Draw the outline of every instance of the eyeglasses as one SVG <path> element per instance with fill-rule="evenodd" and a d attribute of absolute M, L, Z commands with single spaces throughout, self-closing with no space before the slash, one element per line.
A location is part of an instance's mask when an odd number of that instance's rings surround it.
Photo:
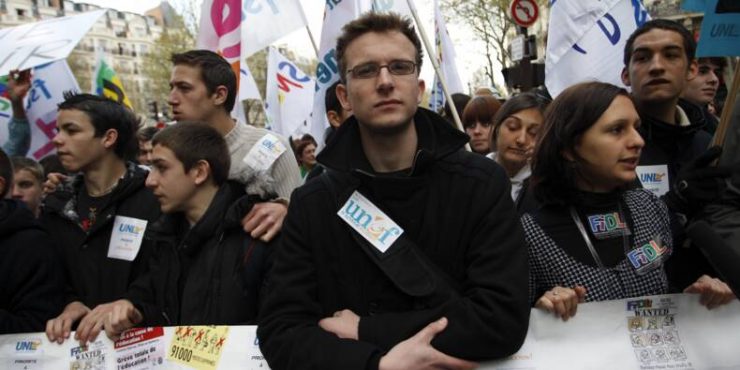
<path fill-rule="evenodd" d="M 361 79 L 365 79 L 377 77 L 379 75 L 382 68 L 387 68 L 389 73 L 393 75 L 409 75 L 414 73 L 416 69 L 416 63 L 408 60 L 394 60 L 387 64 L 383 65 L 373 62 L 362 64 L 348 70 L 347 73 L 350 73 L 353 78 Z"/>

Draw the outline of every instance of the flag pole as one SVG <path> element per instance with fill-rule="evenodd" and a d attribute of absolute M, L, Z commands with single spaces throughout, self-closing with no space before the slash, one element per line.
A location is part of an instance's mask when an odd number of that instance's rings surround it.
<path fill-rule="evenodd" d="M 443 77 L 440 67 L 436 59 L 435 55 L 431 52 L 432 48 L 424 29 L 412 0 L 406 0 L 412 15 L 415 21 L 428 55 L 432 56 L 430 59 L 438 79 L 442 87 L 442 89 L 449 106 L 451 107 L 450 111 L 452 115 L 457 128 L 461 131 L 465 132 L 456 108 L 448 89 L 446 81 Z M 472 151 L 468 142 L 465 146 L 466 150 Z"/>

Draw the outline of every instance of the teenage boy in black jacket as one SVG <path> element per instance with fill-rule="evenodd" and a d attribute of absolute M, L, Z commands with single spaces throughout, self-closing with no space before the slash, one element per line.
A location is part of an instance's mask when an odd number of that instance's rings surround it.
<path fill-rule="evenodd" d="M 425 86 L 417 77 L 421 63 L 421 44 L 410 21 L 393 14 L 368 13 L 345 26 L 336 48 L 341 80 L 336 92 L 344 108 L 354 112 L 318 157 L 328 171 L 294 192 L 267 286 L 268 291 L 257 331 L 262 352 L 272 369 L 416 369 L 439 368 L 469 369 L 476 365 L 472 361 L 502 358 L 518 350 L 526 335 L 530 308 L 528 302 L 528 267 L 523 235 L 510 195 L 508 178 L 502 168 L 485 158 L 460 150 L 469 139 L 433 112 L 418 108 Z"/>
<path fill-rule="evenodd" d="M 70 334 L 74 323 L 81 320 L 80 325 L 83 329 L 97 325 L 107 313 L 99 310 L 89 315 L 91 307 L 119 298 L 127 291 L 129 286 L 147 267 L 150 247 L 143 237 L 146 229 L 160 214 L 156 198 L 144 185 L 147 172 L 128 160 L 134 157 L 139 147 L 135 134 L 138 123 L 136 116 L 123 105 L 105 98 L 88 94 L 66 94 L 64 102 L 60 103 L 57 119 L 58 134 L 52 139 L 60 160 L 66 171 L 78 174 L 68 179 L 46 198 L 40 220 L 58 245 L 66 275 L 67 285 L 64 311 L 56 318 L 47 322 L 46 333 L 50 341 L 63 342 Z M 76 337 L 84 341 L 85 330 L 78 330 Z"/>
<path fill-rule="evenodd" d="M 163 130 L 154 136 L 151 157 L 152 170 L 145 182 L 158 199 L 164 214 L 148 231 L 146 236 L 154 242 L 154 255 L 149 272 L 134 283 L 124 299 L 107 304 L 112 314 L 105 319 L 103 326 L 108 336 L 115 339 L 125 330 L 137 325 L 148 326 L 173 325 L 221 325 L 254 324 L 256 320 L 259 293 L 268 263 L 270 248 L 243 231 L 239 222 L 259 199 L 244 196 L 243 185 L 227 180 L 230 160 L 227 144 L 218 132 L 204 123 L 182 122 Z"/>
<path fill-rule="evenodd" d="M 0 334 L 42 331 L 47 320 L 57 315 L 63 307 L 63 275 L 49 236 L 36 220 L 34 215 L 21 201 L 8 199 L 9 190 L 13 185 L 13 169 L 6 153 L 0 148 Z"/>

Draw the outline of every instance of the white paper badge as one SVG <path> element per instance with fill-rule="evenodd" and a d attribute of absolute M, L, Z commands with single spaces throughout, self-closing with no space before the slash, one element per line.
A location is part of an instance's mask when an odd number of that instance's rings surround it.
<path fill-rule="evenodd" d="M 665 194 L 669 191 L 669 177 L 667 165 L 652 165 L 648 166 L 639 166 L 636 168 L 636 172 L 640 181 L 645 189 L 649 190 L 659 197 Z"/>
<path fill-rule="evenodd" d="M 337 213 L 339 217 L 359 233 L 377 249 L 382 253 L 386 251 L 404 231 L 404 230 L 360 193 L 355 191 Z"/>
<path fill-rule="evenodd" d="M 129 261 L 133 261 L 137 255 L 142 243 L 147 224 L 147 220 L 143 220 L 124 216 L 116 216 L 110 241 L 107 257 Z"/>
<path fill-rule="evenodd" d="M 247 164 L 249 167 L 259 171 L 264 171 L 270 168 L 272 164 L 276 161 L 281 154 L 287 150 L 287 149 L 274 134 L 269 133 L 265 135 L 254 145 L 243 159 L 243 162 Z"/>

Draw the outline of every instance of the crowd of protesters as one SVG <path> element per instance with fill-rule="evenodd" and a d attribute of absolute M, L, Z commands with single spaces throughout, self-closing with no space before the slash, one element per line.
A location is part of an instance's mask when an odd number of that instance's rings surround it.
<path fill-rule="evenodd" d="M 411 22 L 396 15 L 369 13 L 345 25 L 335 48 L 341 79 L 328 90 L 325 101 L 329 128 L 321 146 L 309 134 L 293 140 L 230 118 L 236 100 L 237 80 L 230 65 L 216 53 L 197 49 L 173 55 L 169 101 L 175 122 L 162 129 L 140 127 L 135 114 L 117 102 L 87 94 L 68 93 L 58 108 L 55 154 L 45 166 L 25 157 L 31 136 L 21 102 L 31 85 L 28 73 L 11 72 L 8 88 L 14 110 L 9 139 L 0 154 L 0 333 L 44 331 L 51 342 L 92 341 L 102 332 L 113 340 L 134 326 L 257 324 L 260 347 L 272 369 L 471 369 L 481 362 L 516 353 L 526 336 L 531 308 L 542 309 L 568 321 L 580 303 L 679 292 L 699 294 L 709 310 L 737 298 L 684 231 L 695 219 L 709 219 L 707 204 L 740 207 L 734 181 L 738 166 L 713 164 L 723 150 L 709 145 L 717 124 L 713 101 L 725 63 L 722 58 L 694 58 L 695 40 L 683 26 L 669 20 L 648 21 L 631 35 L 625 48 L 622 80 L 632 91 L 601 82 L 578 83 L 550 100 L 546 93 L 522 93 L 507 99 L 480 90 L 472 98 L 459 94 L 441 115 L 420 107 L 426 84 L 420 78 L 422 47 Z M 665 165 L 668 185 L 662 195 L 642 188 L 636 171 L 639 165 Z M 464 133 L 449 123 L 456 108 Z"/>

